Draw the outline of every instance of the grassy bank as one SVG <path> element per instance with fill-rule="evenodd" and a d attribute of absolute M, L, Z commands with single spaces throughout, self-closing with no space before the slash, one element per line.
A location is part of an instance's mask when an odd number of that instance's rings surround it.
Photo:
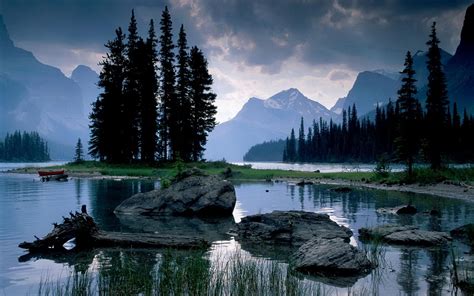
<path fill-rule="evenodd" d="M 147 177 L 156 178 L 170 178 L 175 175 L 180 171 L 189 168 L 196 167 L 201 169 L 212 175 L 216 174 L 220 174 L 230 169 L 229 179 L 238 180 L 252 180 L 289 179 L 299 180 L 304 179 L 321 179 L 354 181 L 359 182 L 389 184 L 409 184 L 414 183 L 427 184 L 431 184 L 448 181 L 454 184 L 460 183 L 471 184 L 474 182 L 474 167 L 466 168 L 448 168 L 437 171 L 433 171 L 427 168 L 419 168 L 414 170 L 414 177 L 408 178 L 405 172 L 389 172 L 385 173 L 367 172 L 347 172 L 325 173 L 279 170 L 275 169 L 253 169 L 249 166 L 239 166 L 220 161 L 219 162 L 171 163 L 163 163 L 154 165 L 136 164 L 112 164 L 94 161 L 86 161 L 81 163 L 69 163 L 63 166 L 49 167 L 46 169 L 57 169 L 62 168 L 66 169 L 68 174 L 73 175 L 77 175 L 94 176 L 92 175 L 113 176 Z M 17 169 L 17 172 L 26 173 L 36 173 L 38 168 Z"/>

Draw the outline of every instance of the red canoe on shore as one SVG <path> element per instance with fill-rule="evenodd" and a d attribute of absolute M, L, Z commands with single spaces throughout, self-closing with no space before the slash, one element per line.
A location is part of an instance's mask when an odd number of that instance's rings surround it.
<path fill-rule="evenodd" d="M 42 177 L 53 176 L 58 175 L 62 175 L 64 174 L 64 170 L 58 170 L 56 171 L 38 171 L 39 176 Z"/>

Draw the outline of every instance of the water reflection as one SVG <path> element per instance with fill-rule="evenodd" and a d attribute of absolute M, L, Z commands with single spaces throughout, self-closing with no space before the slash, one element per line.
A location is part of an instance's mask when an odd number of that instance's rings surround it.
<path fill-rule="evenodd" d="M 106 179 L 101 180 L 88 180 L 89 194 L 89 199 L 91 211 L 91 215 L 95 218 L 97 223 L 105 230 L 121 230 L 120 222 L 113 212 L 114 210 L 121 202 L 135 194 L 141 192 L 152 191 L 157 185 L 155 182 L 147 180 L 119 180 L 121 181 Z M 77 179 L 76 182 L 81 180 Z"/>
<path fill-rule="evenodd" d="M 300 186 L 284 183 L 236 183 L 237 204 L 233 219 L 222 221 L 177 218 L 159 219 L 141 219 L 117 218 L 112 210 L 125 199 L 138 192 L 148 191 L 160 186 L 153 180 L 110 180 L 72 179 L 68 182 L 39 182 L 35 176 L 0 174 L 0 241 L 2 248 L 0 255 L 0 293 L 11 294 L 25 294 L 30 284 L 37 284 L 46 270 L 52 275 L 60 274 L 66 265 L 79 271 L 96 268 L 100 269 L 109 264 L 121 266 L 125 255 L 118 250 L 102 250 L 71 255 L 35 257 L 35 261 L 19 262 L 17 258 L 24 254 L 17 246 L 20 241 L 33 239 L 33 235 L 43 235 L 51 230 L 51 223 L 57 221 L 70 210 L 79 210 L 81 204 L 87 204 L 90 213 L 103 229 L 200 235 L 217 242 L 222 247 L 216 248 L 216 243 L 210 250 L 210 258 L 223 247 L 231 251 L 240 248 L 251 254 L 252 258 L 267 258 L 287 263 L 290 251 L 235 242 L 227 233 L 242 216 L 279 210 L 301 210 L 328 213 L 333 220 L 350 228 L 354 233 L 354 242 L 360 247 L 364 246 L 358 239 L 357 230 L 362 227 L 391 223 L 407 225 L 416 225 L 423 229 L 441 231 L 446 231 L 470 222 L 474 221 L 474 204 L 422 195 L 363 189 L 356 189 L 351 192 L 339 193 L 332 191 L 329 185 Z M 408 294 L 445 294 L 450 285 L 448 251 L 444 249 L 387 248 L 387 267 L 379 269 L 367 277 L 356 281 L 350 291 L 369 291 L 373 294 L 402 292 Z M 403 216 L 376 213 L 376 208 L 396 206 L 410 202 L 419 209 L 419 214 L 412 216 Z M 163 251 L 143 251 L 135 260 L 155 266 L 160 259 Z M 329 282 L 325 279 L 312 278 L 317 281 L 332 287 L 348 286 Z M 440 209 L 440 216 L 424 214 L 435 208 Z M 469 247 L 459 244 L 459 252 L 468 251 Z M 348 289 L 335 288 L 338 294 L 346 294 Z"/>

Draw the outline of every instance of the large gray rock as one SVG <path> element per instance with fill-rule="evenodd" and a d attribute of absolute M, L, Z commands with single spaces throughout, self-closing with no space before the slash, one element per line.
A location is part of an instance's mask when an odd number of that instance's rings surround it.
<path fill-rule="evenodd" d="M 302 245 L 292 256 L 294 268 L 300 271 L 320 274 L 330 276 L 347 276 L 366 275 L 372 270 L 373 266 L 364 253 L 340 238 L 327 239 L 315 238 Z"/>
<path fill-rule="evenodd" d="M 314 238 L 329 239 L 339 238 L 348 243 L 352 234 L 351 230 L 338 224 L 330 219 L 328 215 L 301 211 L 273 211 L 272 213 L 252 215 L 242 218 L 241 222 L 237 224 L 237 239 L 258 242 L 270 243 L 300 246 L 309 240 Z"/>
<path fill-rule="evenodd" d="M 155 190 L 144 193 L 139 193 L 122 202 L 115 210 L 115 214 L 123 214 L 146 215 L 152 216 L 159 215 L 177 215 L 188 216 L 192 215 L 209 216 L 230 216 L 235 206 L 236 199 L 234 186 L 228 181 L 224 180 L 219 176 L 207 176 L 202 171 L 196 170 L 181 173 L 168 188 Z"/>
<path fill-rule="evenodd" d="M 360 238 L 364 240 L 380 240 L 388 244 L 411 245 L 417 245 L 428 246 L 444 244 L 451 240 L 450 234 L 443 232 L 429 231 L 421 230 L 415 226 L 384 225 L 371 228 L 363 228 L 359 229 Z"/>

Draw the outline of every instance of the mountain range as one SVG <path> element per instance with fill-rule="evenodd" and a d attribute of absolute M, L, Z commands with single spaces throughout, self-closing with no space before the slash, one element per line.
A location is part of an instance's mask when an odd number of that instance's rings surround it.
<path fill-rule="evenodd" d="M 289 133 L 289 129 L 299 126 L 301 117 L 308 123 L 321 117 L 328 121 L 332 118 L 340 118 L 337 114 L 329 110 L 321 104 L 306 97 L 298 89 L 292 88 L 280 92 L 265 100 L 257 98 L 250 98 L 237 115 L 231 120 L 218 125 L 210 135 L 206 146 L 205 159 L 224 159 L 232 161 L 240 161 L 245 152 L 253 145 L 268 140 L 285 138 Z"/>
<path fill-rule="evenodd" d="M 2 17 L 0 17 L 0 136 L 15 130 L 37 131 L 50 143 L 51 156 L 56 159 L 70 159 L 73 153 L 73 147 L 79 136 L 86 144 L 88 137 L 88 122 L 87 115 L 90 109 L 90 102 L 97 97 L 98 89 L 94 90 L 94 85 L 97 81 L 97 74 L 85 66 L 78 67 L 73 73 L 73 78 L 67 77 L 57 68 L 44 64 L 37 60 L 32 53 L 23 49 L 16 47 L 10 38 Z"/>
<path fill-rule="evenodd" d="M 394 102 L 397 98 L 397 92 L 401 85 L 401 75 L 385 70 L 361 71 L 346 97 L 338 99 L 335 105 L 329 110 L 320 105 L 319 109 L 305 108 L 305 104 L 312 107 L 315 102 L 308 99 L 298 91 L 294 89 L 281 92 L 266 100 L 251 98 L 234 118 L 217 126 L 210 135 L 206 155 L 208 159 L 225 159 L 235 161 L 241 161 L 244 154 L 254 145 L 266 141 L 284 139 L 289 135 L 290 128 L 299 128 L 299 118 L 303 116 L 306 124 L 321 117 L 325 120 L 339 121 L 343 110 L 355 104 L 359 116 L 372 116 L 377 105 L 385 105 L 390 99 Z M 449 97 L 452 103 L 457 102 L 459 114 L 465 109 L 470 113 L 474 113 L 474 4 L 467 9 L 461 35 L 460 43 L 454 56 L 441 49 L 441 60 L 446 74 Z M 418 99 L 424 104 L 427 89 L 428 73 L 426 66 L 427 57 L 425 52 L 417 52 L 414 56 L 414 69 L 416 73 L 418 93 Z M 294 101 L 291 94 L 296 92 L 303 103 L 289 103 Z M 278 97 L 278 104 L 273 103 L 275 97 Z M 286 110 L 286 115 L 282 114 L 281 110 Z M 284 105 L 287 109 L 277 108 Z"/>
<path fill-rule="evenodd" d="M 73 152 L 73 146 L 80 136 L 85 144 L 88 138 L 88 115 L 91 109 L 91 104 L 97 97 L 99 90 L 97 86 L 98 76 L 91 68 L 79 65 L 68 78 L 59 69 L 42 63 L 36 59 L 32 53 L 16 46 L 10 38 L 1 16 L 0 17 L 0 137 L 15 130 L 37 131 L 50 142 L 52 158 L 59 159 L 70 159 Z M 342 111 L 355 103 L 360 117 L 370 114 L 376 106 L 386 104 L 389 99 L 396 100 L 401 81 L 400 74 L 384 70 L 360 71 L 351 89 L 345 97 L 339 99 L 333 107 L 329 109 L 315 101 L 308 98 L 295 88 L 282 91 L 267 99 L 250 98 L 234 118 L 217 126 L 209 136 L 205 158 L 215 160 L 224 158 L 233 161 L 240 161 L 247 150 L 253 145 L 266 141 L 286 138 L 292 128 L 298 129 L 301 116 L 305 120 L 306 126 L 315 119 L 340 121 Z M 442 51 L 442 59 L 447 79 L 448 91 L 451 102 L 456 101 L 460 114 L 465 107 L 470 113 L 474 113 L 474 4 L 467 9 L 462 31 L 460 43 L 454 55 Z M 426 86 L 428 73 L 426 67 L 426 53 L 418 52 L 414 55 L 414 67 L 416 74 L 419 99 L 423 102 L 426 95 Z"/>

